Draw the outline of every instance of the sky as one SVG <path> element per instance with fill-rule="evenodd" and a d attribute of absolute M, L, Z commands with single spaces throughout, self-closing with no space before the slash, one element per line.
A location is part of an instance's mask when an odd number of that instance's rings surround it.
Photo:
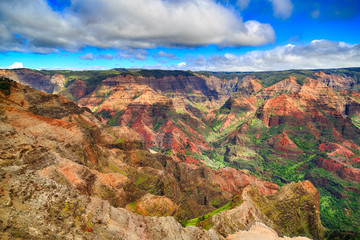
<path fill-rule="evenodd" d="M 0 68 L 62 69 L 75 70 L 99 70 L 117 68 L 173 69 L 201 71 L 256 71 L 353 67 L 360 67 L 360 0 L 354 0 L 85 0 L 0 0 Z"/>

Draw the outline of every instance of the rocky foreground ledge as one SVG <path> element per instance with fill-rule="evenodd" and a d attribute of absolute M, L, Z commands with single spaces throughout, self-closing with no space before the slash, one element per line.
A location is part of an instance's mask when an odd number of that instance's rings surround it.
<path fill-rule="evenodd" d="M 316 239 L 323 239 L 323 228 L 320 221 L 319 208 L 319 193 L 309 181 L 288 184 L 279 190 L 278 186 L 258 179 L 243 172 L 228 168 L 215 171 L 203 168 L 195 168 L 182 163 L 177 163 L 159 154 L 152 154 L 145 149 L 142 141 L 129 129 L 122 128 L 120 132 L 105 127 L 90 112 L 59 96 L 48 94 L 11 82 L 6 90 L 0 93 L 0 239 L 179 239 L 238 239 L 248 234 L 249 238 L 264 231 L 277 239 L 277 236 L 306 236 Z M 216 204 L 211 205 L 217 199 L 220 206 L 231 201 L 231 207 L 199 222 L 196 226 L 183 227 L 176 219 L 181 219 L 200 216 L 215 209 Z M 258 221 L 274 230 L 263 227 L 259 229 Z M 152 206 L 151 210 L 145 207 Z"/>

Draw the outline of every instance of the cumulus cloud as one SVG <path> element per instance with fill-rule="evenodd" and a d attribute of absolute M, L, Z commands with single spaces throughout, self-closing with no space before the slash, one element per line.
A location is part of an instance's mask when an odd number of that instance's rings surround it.
<path fill-rule="evenodd" d="M 0 0 L 0 51 L 26 51 L 46 53 L 56 51 L 60 49 L 71 51 L 75 51 L 85 46 L 92 46 L 100 48 L 154 48 L 158 46 L 168 47 L 201 46 L 212 44 L 223 46 L 254 46 L 268 43 L 273 41 L 275 37 L 273 28 L 268 24 L 263 24 L 255 20 L 243 22 L 231 9 L 227 8 L 213 0 L 184 0 L 180 1 L 170 0 L 166 1 L 160 0 L 107 0 L 73 0 L 70 6 L 61 11 L 56 11 L 49 6 L 46 0 Z"/>
<path fill-rule="evenodd" d="M 23 63 L 21 62 L 14 62 L 13 64 L 5 68 L 9 69 L 12 69 L 23 68 Z"/>
<path fill-rule="evenodd" d="M 285 19 L 291 16 L 293 9 L 293 5 L 291 1 L 292 0 L 269 0 L 272 4 L 274 12 L 274 15 L 277 17 Z"/>
<path fill-rule="evenodd" d="M 296 46 L 291 44 L 274 48 L 274 49 L 266 51 L 253 51 L 243 55 L 236 55 L 229 53 L 222 55 L 215 55 L 206 59 L 201 56 L 194 58 L 189 58 L 183 66 L 195 70 L 224 71 L 264 71 L 277 70 L 300 69 L 342 68 L 343 67 L 360 67 L 360 44 L 351 45 L 343 42 L 336 42 L 324 40 L 315 40 L 307 45 L 300 45 Z"/>
<path fill-rule="evenodd" d="M 85 60 L 94 60 L 95 58 L 93 54 L 94 53 L 87 53 L 84 55 L 79 56 L 80 59 Z"/>
<path fill-rule="evenodd" d="M 176 65 L 179 67 L 185 67 L 187 65 L 186 62 L 181 62 Z"/>
<path fill-rule="evenodd" d="M 30 1 L 22 0 L 17 1 L 3 0 L 0 3 L 0 39 L 1 43 L 0 50 L 5 51 L 9 50 L 16 51 L 29 51 L 41 53 L 56 52 L 58 47 L 70 49 L 77 46 L 77 44 L 72 37 L 77 35 L 78 31 L 72 28 L 72 19 L 68 18 L 67 21 L 57 13 L 52 11 L 51 9 L 44 0 L 34 0 Z"/>

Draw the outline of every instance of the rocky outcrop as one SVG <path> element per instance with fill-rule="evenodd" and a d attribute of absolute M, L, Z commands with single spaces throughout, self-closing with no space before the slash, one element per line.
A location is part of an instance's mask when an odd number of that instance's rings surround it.
<path fill-rule="evenodd" d="M 214 176 L 209 177 L 215 182 L 219 184 L 221 189 L 228 192 L 236 193 L 251 183 L 252 185 L 257 186 L 257 190 L 260 194 L 269 195 L 276 193 L 279 189 L 278 185 L 268 182 L 263 182 L 256 178 L 248 174 L 244 171 L 239 171 L 232 168 L 221 168 L 216 171 Z"/>
<path fill-rule="evenodd" d="M 306 114 L 302 110 L 297 104 L 295 100 L 292 97 L 285 94 L 281 94 L 280 96 L 270 99 L 264 103 L 258 111 L 257 115 L 268 127 L 279 125 L 284 123 L 293 124 L 297 124 L 305 118 Z"/>
<path fill-rule="evenodd" d="M 289 137 L 286 133 L 286 132 L 281 133 L 283 134 L 278 135 L 267 140 L 266 143 L 268 144 L 276 150 L 282 152 L 287 155 L 288 154 L 300 154 L 304 152 L 289 138 Z"/>
<path fill-rule="evenodd" d="M 210 219 L 213 224 L 212 229 L 219 233 L 225 237 L 235 233 L 240 230 L 248 230 L 251 226 L 257 222 L 261 222 L 277 231 L 281 235 L 293 236 L 304 235 L 318 239 L 324 239 L 324 234 L 320 219 L 319 209 L 320 205 L 319 198 L 319 191 L 308 181 L 303 182 L 292 183 L 283 187 L 280 191 L 272 195 L 260 195 L 256 188 L 249 185 L 237 194 L 233 202 L 239 202 L 239 206 L 215 215 Z"/>
<path fill-rule="evenodd" d="M 144 196 L 136 202 L 134 206 L 134 210 L 144 216 L 170 216 L 174 215 L 177 210 L 178 206 L 177 206 L 168 198 L 164 196 L 156 196 L 151 194 L 147 194 Z M 131 209 L 131 207 L 128 208 Z"/>
<path fill-rule="evenodd" d="M 87 83 L 84 81 L 77 79 L 72 83 L 72 84 L 65 89 L 62 90 L 59 94 L 68 98 L 75 101 L 80 99 L 86 96 L 87 94 Z"/>
<path fill-rule="evenodd" d="M 55 74 L 50 78 L 50 82 L 54 84 L 54 88 L 53 93 L 57 93 L 63 89 L 65 87 L 66 79 L 63 75 L 59 74 L 55 73 L 57 74 Z"/>
<path fill-rule="evenodd" d="M 290 77 L 277 83 L 269 87 L 262 90 L 259 94 L 259 96 L 265 99 L 267 99 L 272 98 L 284 93 L 288 94 L 291 93 L 297 93 L 300 91 L 301 87 L 296 81 L 296 78 L 294 77 Z"/>
<path fill-rule="evenodd" d="M 316 162 L 317 166 L 318 166 L 330 172 L 334 172 L 340 176 L 341 178 L 350 180 L 358 182 L 360 182 L 360 169 L 351 167 L 347 164 L 340 161 L 335 158 L 328 159 L 324 158 L 321 158 Z"/>
<path fill-rule="evenodd" d="M 254 76 L 250 76 L 246 76 L 243 78 L 242 77 L 241 83 L 239 83 L 236 87 L 236 92 L 241 94 L 241 96 L 247 98 L 251 96 L 253 94 L 258 92 L 263 88 L 261 84 L 258 79 L 257 80 Z"/>

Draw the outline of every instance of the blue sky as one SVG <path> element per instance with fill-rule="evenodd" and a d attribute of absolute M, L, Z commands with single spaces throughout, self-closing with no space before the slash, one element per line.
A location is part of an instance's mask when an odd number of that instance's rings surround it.
<path fill-rule="evenodd" d="M 316 1 L 304 0 L 85 0 L 0 0 L 0 68 L 24 67 L 38 69 L 71 69 L 76 70 L 89 69 L 134 68 L 170 69 L 225 71 L 252 71 L 348 67 L 360 67 L 360 0 L 320 0 Z"/>

